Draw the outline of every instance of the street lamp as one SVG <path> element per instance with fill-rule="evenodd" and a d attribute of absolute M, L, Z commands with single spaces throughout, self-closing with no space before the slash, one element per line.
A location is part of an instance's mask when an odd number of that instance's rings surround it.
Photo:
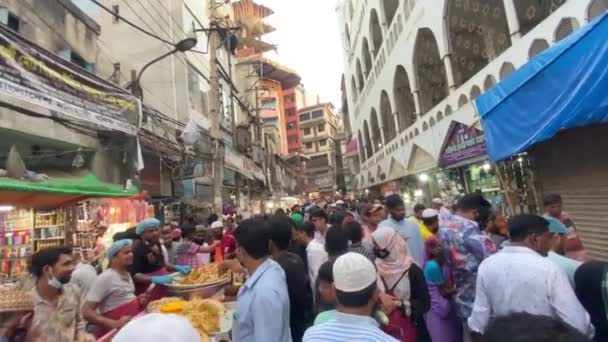
<path fill-rule="evenodd" d="M 172 50 L 154 59 L 145 65 L 143 67 L 139 72 L 133 83 L 130 84 L 131 92 L 141 100 L 143 100 L 143 92 L 140 84 L 140 80 L 142 75 L 148 67 L 161 60 L 165 58 L 178 52 L 185 52 L 190 50 L 197 45 L 197 39 L 192 37 L 193 38 L 187 38 L 176 43 Z"/>

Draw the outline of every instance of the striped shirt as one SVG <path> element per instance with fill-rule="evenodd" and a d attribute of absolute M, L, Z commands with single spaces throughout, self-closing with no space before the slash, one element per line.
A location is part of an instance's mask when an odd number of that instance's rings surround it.
<path fill-rule="evenodd" d="M 369 259 L 373 263 L 375 259 L 374 254 L 369 250 L 361 243 L 356 243 L 358 244 L 353 244 L 349 247 L 349 251 L 352 252 L 358 253 L 364 256 Z"/>
<path fill-rule="evenodd" d="M 304 335 L 303 342 L 335 342 L 354 341 L 377 342 L 398 342 L 398 341 L 380 330 L 377 323 L 373 318 L 366 316 L 355 315 L 336 312 L 335 318 L 325 323 L 309 328 Z"/>

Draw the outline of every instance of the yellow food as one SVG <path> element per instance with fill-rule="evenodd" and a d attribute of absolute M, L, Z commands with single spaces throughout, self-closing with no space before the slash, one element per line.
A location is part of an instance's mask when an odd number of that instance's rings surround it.
<path fill-rule="evenodd" d="M 218 264 L 212 263 L 195 269 L 188 275 L 182 278 L 176 279 L 175 283 L 182 285 L 200 285 L 204 284 L 217 282 L 224 279 L 228 279 L 229 275 L 228 273 L 220 274 Z"/>
<path fill-rule="evenodd" d="M 178 297 L 165 297 L 167 298 L 162 298 L 158 300 L 153 301 L 148 304 L 147 309 L 148 312 L 160 312 L 160 309 L 163 305 L 175 302 L 179 302 L 183 301 L 183 299 Z"/>
<path fill-rule="evenodd" d="M 194 327 L 199 331 L 203 331 L 209 333 L 217 332 L 221 329 L 220 324 L 221 319 L 224 315 L 225 311 L 223 304 L 214 300 L 207 299 L 203 300 L 192 300 L 187 303 L 182 310 L 181 314 L 189 319 Z"/>
<path fill-rule="evenodd" d="M 180 313 L 183 309 L 187 303 L 187 301 L 183 300 L 181 301 L 177 301 L 168 303 L 161 305 L 160 310 L 161 313 Z"/>

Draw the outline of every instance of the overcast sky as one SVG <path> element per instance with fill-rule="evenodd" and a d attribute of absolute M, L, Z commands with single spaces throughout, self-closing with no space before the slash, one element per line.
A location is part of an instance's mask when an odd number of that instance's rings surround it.
<path fill-rule="evenodd" d="M 278 44 L 278 55 L 271 54 L 268 56 L 297 71 L 300 75 L 308 95 L 313 97 L 319 94 L 322 102 L 332 101 L 336 106 L 340 106 L 340 80 L 343 70 L 340 41 L 335 9 L 336 5 L 336 0 L 308 0 L 304 1 L 292 0 L 257 0 L 261 3 L 273 9 L 275 14 L 268 18 L 268 22 L 278 30 L 268 36 L 268 41 Z"/>
<path fill-rule="evenodd" d="M 276 12 L 266 20 L 278 30 L 268 35 L 265 40 L 278 45 L 278 54 L 270 53 L 268 57 L 298 72 L 306 89 L 307 95 L 314 98 L 318 93 L 322 102 L 331 101 L 339 108 L 340 102 L 340 80 L 343 70 L 340 41 L 335 9 L 337 0 L 256 0 L 272 9 Z M 88 0 L 72 0 L 91 15 L 98 8 Z"/>

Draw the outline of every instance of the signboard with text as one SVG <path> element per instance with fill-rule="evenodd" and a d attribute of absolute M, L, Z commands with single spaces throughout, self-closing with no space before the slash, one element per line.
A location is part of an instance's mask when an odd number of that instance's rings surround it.
<path fill-rule="evenodd" d="M 485 134 L 480 130 L 466 125 L 457 121 L 453 121 L 448 131 L 445 142 L 442 147 L 439 159 L 439 166 L 444 167 L 472 158 L 486 154 Z"/>
<path fill-rule="evenodd" d="M 0 96 L 1 102 L 21 101 L 27 103 L 29 107 L 39 108 L 38 114 L 48 116 L 60 116 L 132 135 L 137 135 L 140 126 L 141 110 L 141 103 L 135 96 L 64 59 L 32 43 L 18 35 L 5 26 L 0 25 Z"/>

